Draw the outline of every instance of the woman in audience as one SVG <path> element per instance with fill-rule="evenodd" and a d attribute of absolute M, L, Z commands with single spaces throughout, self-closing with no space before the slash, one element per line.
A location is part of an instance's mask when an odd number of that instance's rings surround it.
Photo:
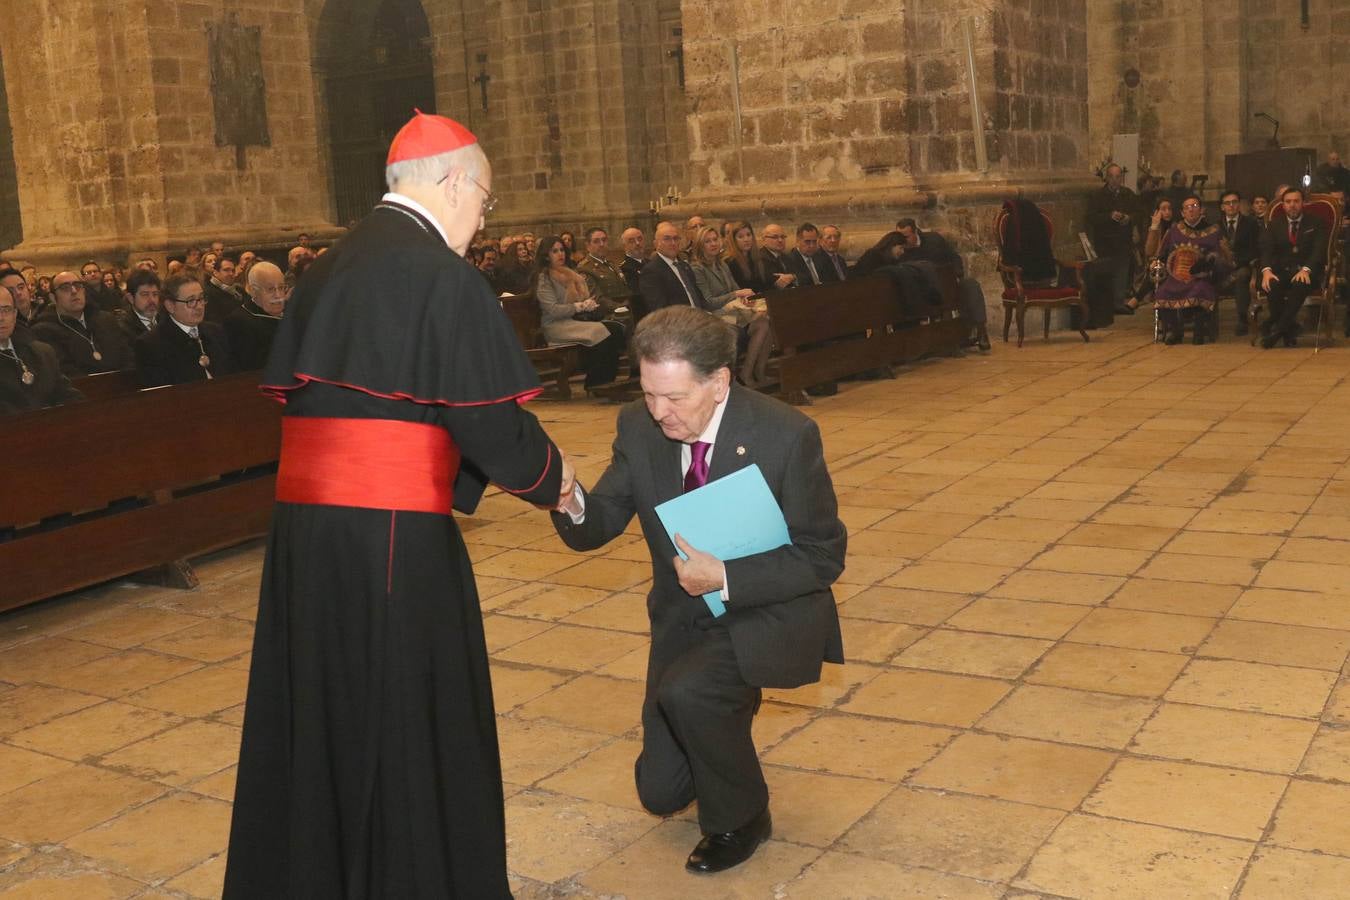
<path fill-rule="evenodd" d="M 564 246 L 566 253 L 566 264 L 568 268 L 576 269 L 578 261 L 578 253 L 575 244 L 575 237 L 573 233 L 569 231 L 562 231 L 559 237 Z"/>
<path fill-rule="evenodd" d="M 1157 201 L 1153 210 L 1149 228 L 1145 235 L 1143 247 L 1143 264 L 1140 268 L 1141 276 L 1138 281 L 1133 295 L 1125 303 L 1125 307 L 1132 314 L 1142 302 L 1148 302 L 1153 300 L 1154 285 L 1149 272 L 1149 262 L 1157 255 L 1161 240 L 1171 227 L 1174 221 L 1174 213 L 1171 201 L 1167 196 L 1161 196 Z"/>
<path fill-rule="evenodd" d="M 749 288 L 739 287 L 723 255 L 723 241 L 716 227 L 705 227 L 696 234 L 692 248 L 692 267 L 696 282 L 705 300 L 705 309 L 737 328 L 747 341 L 738 376 L 741 382 L 754 390 L 767 384 L 767 364 L 772 345 L 767 312 L 748 302 L 755 292 Z"/>
<path fill-rule="evenodd" d="M 624 346 L 624 329 L 620 323 L 600 320 L 602 313 L 599 302 L 592 296 L 585 277 L 567 267 L 567 248 L 559 236 L 552 236 L 541 241 L 536 259 L 536 298 L 540 308 L 543 335 L 550 345 L 573 343 L 582 345 L 580 365 L 586 376 L 584 386 L 587 391 L 614 382 L 618 371 L 620 354 Z"/>
<path fill-rule="evenodd" d="M 733 224 L 732 239 L 726 247 L 726 260 L 732 275 L 739 287 L 749 289 L 755 294 L 762 294 L 776 287 L 774 279 L 766 266 L 752 227 L 747 221 L 738 221 Z"/>
<path fill-rule="evenodd" d="M 52 276 L 41 275 L 37 278 L 35 287 L 33 293 L 33 299 L 34 305 L 40 308 L 44 308 L 53 301 L 54 297 L 52 289 Z"/>
<path fill-rule="evenodd" d="M 535 278 L 528 247 L 522 239 L 505 244 L 499 259 L 495 276 L 492 282 L 499 295 L 505 293 L 516 295 L 526 293 L 532 288 Z"/>
<path fill-rule="evenodd" d="M 875 245 L 864 252 L 850 273 L 851 278 L 871 274 L 883 266 L 894 265 L 899 262 L 904 253 L 906 245 L 906 236 L 896 230 L 885 234 Z"/>

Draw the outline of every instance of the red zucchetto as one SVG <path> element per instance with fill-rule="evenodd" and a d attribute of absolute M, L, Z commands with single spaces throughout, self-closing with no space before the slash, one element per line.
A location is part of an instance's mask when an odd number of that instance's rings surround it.
<path fill-rule="evenodd" d="M 398 131 L 391 144 L 386 164 L 391 165 L 398 162 L 441 155 L 477 143 L 476 137 L 466 128 L 453 120 L 443 116 L 425 114 L 415 109 L 415 116 Z"/>

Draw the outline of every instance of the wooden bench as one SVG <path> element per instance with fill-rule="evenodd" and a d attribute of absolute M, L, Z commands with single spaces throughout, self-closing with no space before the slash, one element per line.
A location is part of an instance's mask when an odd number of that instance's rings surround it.
<path fill-rule="evenodd" d="M 958 351 L 969 326 L 957 316 L 957 277 L 953 268 L 944 266 L 938 268 L 942 301 L 923 325 L 907 317 L 898 287 L 885 275 L 866 276 L 838 283 L 769 292 L 766 299 L 776 343 L 783 355 L 776 360 L 783 397 L 794 404 L 811 403 L 805 388 L 935 354 L 951 354 Z"/>
<path fill-rule="evenodd" d="M 279 459 L 281 406 L 259 395 L 257 372 L 129 394 L 9 417 L 0 433 L 0 451 L 14 477 L 7 477 L 0 504 L 0 611 L 122 576 L 148 571 L 160 582 L 189 588 L 197 582 L 186 559 L 265 534 L 270 524 L 276 479 L 269 465 Z"/>
<path fill-rule="evenodd" d="M 140 390 L 140 384 L 135 370 L 101 373 L 73 379 L 72 384 L 87 400 L 94 401 L 135 393 Z"/>
<path fill-rule="evenodd" d="M 543 379 L 553 381 L 555 393 L 558 399 L 569 400 L 572 394 L 570 380 L 579 370 L 580 355 L 580 345 L 573 343 L 550 346 L 544 337 L 540 309 L 533 292 L 501 298 L 501 303 L 512 324 L 518 339 Z"/>

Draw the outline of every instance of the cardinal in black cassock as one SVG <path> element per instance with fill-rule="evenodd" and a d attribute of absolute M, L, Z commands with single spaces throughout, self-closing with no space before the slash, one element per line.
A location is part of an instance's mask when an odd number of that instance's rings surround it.
<path fill-rule="evenodd" d="M 487 653 L 470 559 L 450 509 L 471 513 L 488 481 L 532 503 L 553 507 L 572 478 L 569 465 L 522 403 L 540 393 L 537 377 L 484 278 L 460 256 L 490 203 L 490 171 L 472 135 L 452 120 L 419 114 L 396 137 L 390 153 L 392 194 L 304 274 L 289 302 L 264 373 L 264 389 L 285 404 L 276 504 L 264 567 L 224 892 L 225 898 L 507 898 L 503 798 Z M 399 161 L 445 160 L 445 176 L 396 178 Z"/>

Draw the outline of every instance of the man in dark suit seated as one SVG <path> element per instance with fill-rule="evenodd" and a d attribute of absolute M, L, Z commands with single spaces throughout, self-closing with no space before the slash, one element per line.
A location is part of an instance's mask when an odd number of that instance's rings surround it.
<path fill-rule="evenodd" d="M 907 218 L 897 221 L 897 231 L 906 238 L 902 261 L 927 261 L 937 264 L 948 264 L 955 268 L 958 281 L 958 300 L 961 317 L 970 328 L 966 343 L 978 345 L 979 349 L 986 352 L 991 349 L 987 328 L 987 307 L 983 289 L 979 281 L 965 274 L 964 260 L 949 241 L 939 233 L 932 231 L 920 231 L 914 219 Z"/>
<path fill-rule="evenodd" d="M 711 315 L 676 305 L 646 317 L 636 330 L 632 347 L 640 362 L 645 402 L 633 402 L 620 411 L 612 461 L 593 488 L 572 491 L 552 520 L 566 545 L 581 552 L 599 548 L 624 532 L 634 515 L 638 516 L 653 561 L 654 579 L 647 601 L 652 642 L 642 711 L 643 745 L 635 767 L 637 793 L 645 808 L 661 817 L 673 815 L 697 799 L 702 838 L 685 863 L 692 872 L 718 872 L 746 861 L 771 833 L 768 793 L 750 731 L 763 688 L 790 688 L 819 681 L 823 662 L 843 663 L 842 641 L 831 585 L 843 569 L 847 541 L 815 421 L 781 402 L 731 383 L 736 341 L 734 329 Z M 758 466 L 785 516 L 791 543 L 767 552 L 723 562 L 680 538 L 681 560 L 654 511 L 658 504 L 754 464 Z M 717 592 L 726 610 L 714 618 L 702 595 Z"/>
<path fill-rule="evenodd" d="M 772 286 L 777 289 L 784 289 L 797 286 L 801 282 L 790 261 L 786 248 L 786 231 L 779 224 L 768 224 L 761 234 L 761 246 L 766 272 L 773 279 Z"/>
<path fill-rule="evenodd" d="M 840 246 L 842 238 L 841 229 L 835 225 L 826 225 L 821 230 L 820 243 L 827 267 L 832 271 L 837 281 L 848 280 L 848 264 L 840 252 Z"/>
<path fill-rule="evenodd" d="M 84 399 L 62 372 L 55 351 L 45 343 L 15 333 L 18 311 L 10 290 L 0 289 L 0 416 L 69 403 Z"/>
<path fill-rule="evenodd" d="M 1282 340 L 1286 347 L 1297 346 L 1298 325 L 1297 316 L 1306 298 L 1320 282 L 1327 259 L 1328 228 L 1317 216 L 1303 214 L 1304 193 L 1300 188 L 1288 188 L 1282 194 L 1285 222 L 1273 222 L 1262 237 L 1262 288 L 1267 294 L 1270 306 L 1270 316 L 1262 326 L 1262 347 L 1268 349 Z"/>
<path fill-rule="evenodd" d="M 656 251 L 642 268 L 640 275 L 640 295 L 645 315 L 667 306 L 689 306 L 700 309 L 704 309 L 705 301 L 696 283 L 694 273 L 689 263 L 679 257 L 681 235 L 677 226 L 668 222 L 662 222 L 656 227 L 655 238 Z"/>
<path fill-rule="evenodd" d="M 155 327 L 161 308 L 160 296 L 161 282 L 157 274 L 151 270 L 138 268 L 129 275 L 127 282 L 127 298 L 116 313 L 118 323 L 128 340 L 132 342 Z"/>
<path fill-rule="evenodd" d="M 32 334 L 30 330 L 38 312 L 33 301 L 32 290 L 21 271 L 14 268 L 8 264 L 0 264 L 0 288 L 7 288 L 8 294 L 0 292 L 0 300 L 12 299 L 16 307 L 16 320 L 15 333 L 24 339 Z"/>
<path fill-rule="evenodd" d="M 624 259 L 619 267 L 632 295 L 640 293 L 640 273 L 647 260 L 645 244 L 645 235 L 639 228 L 629 227 L 622 232 L 621 239 L 625 255 Z"/>
<path fill-rule="evenodd" d="M 1230 248 L 1235 268 L 1224 284 L 1220 286 L 1220 291 L 1233 291 L 1237 315 L 1236 336 L 1243 336 L 1249 333 L 1248 318 L 1250 308 L 1251 270 L 1259 263 L 1261 252 L 1260 245 L 1261 229 L 1255 219 L 1241 213 L 1241 193 L 1231 190 L 1222 195 L 1220 225 L 1224 240 Z"/>
<path fill-rule="evenodd" d="M 207 312 L 207 322 L 222 323 L 243 304 L 236 281 L 236 263 L 234 259 L 223 254 L 216 257 L 213 269 L 203 287 L 205 296 L 208 301 Z"/>
<path fill-rule="evenodd" d="M 32 327 L 33 338 L 49 345 L 56 351 L 63 374 L 72 379 L 96 373 L 131 369 L 135 362 L 130 343 L 112 316 L 86 301 L 86 285 L 70 271 L 57 273 L 52 280 L 54 302 L 38 316 Z"/>
<path fill-rule="evenodd" d="M 208 303 L 200 282 L 191 276 L 170 276 L 164 284 L 162 292 L 165 314 L 152 331 L 138 338 L 134 346 L 138 378 L 143 388 L 178 384 L 212 379 L 235 371 L 224 329 L 219 325 L 204 321 Z"/>
<path fill-rule="evenodd" d="M 798 226 L 796 234 L 796 246 L 788 255 L 788 263 L 797 278 L 797 283 L 803 285 L 816 285 L 828 283 L 836 283 L 841 280 L 832 263 L 821 251 L 820 240 L 820 231 L 813 224 L 804 223 Z"/>
<path fill-rule="evenodd" d="M 224 326 L 233 362 L 239 371 L 252 371 L 264 368 L 283 313 L 287 297 L 283 271 L 271 262 L 261 261 L 252 265 L 247 278 L 248 299 L 225 319 Z"/>

